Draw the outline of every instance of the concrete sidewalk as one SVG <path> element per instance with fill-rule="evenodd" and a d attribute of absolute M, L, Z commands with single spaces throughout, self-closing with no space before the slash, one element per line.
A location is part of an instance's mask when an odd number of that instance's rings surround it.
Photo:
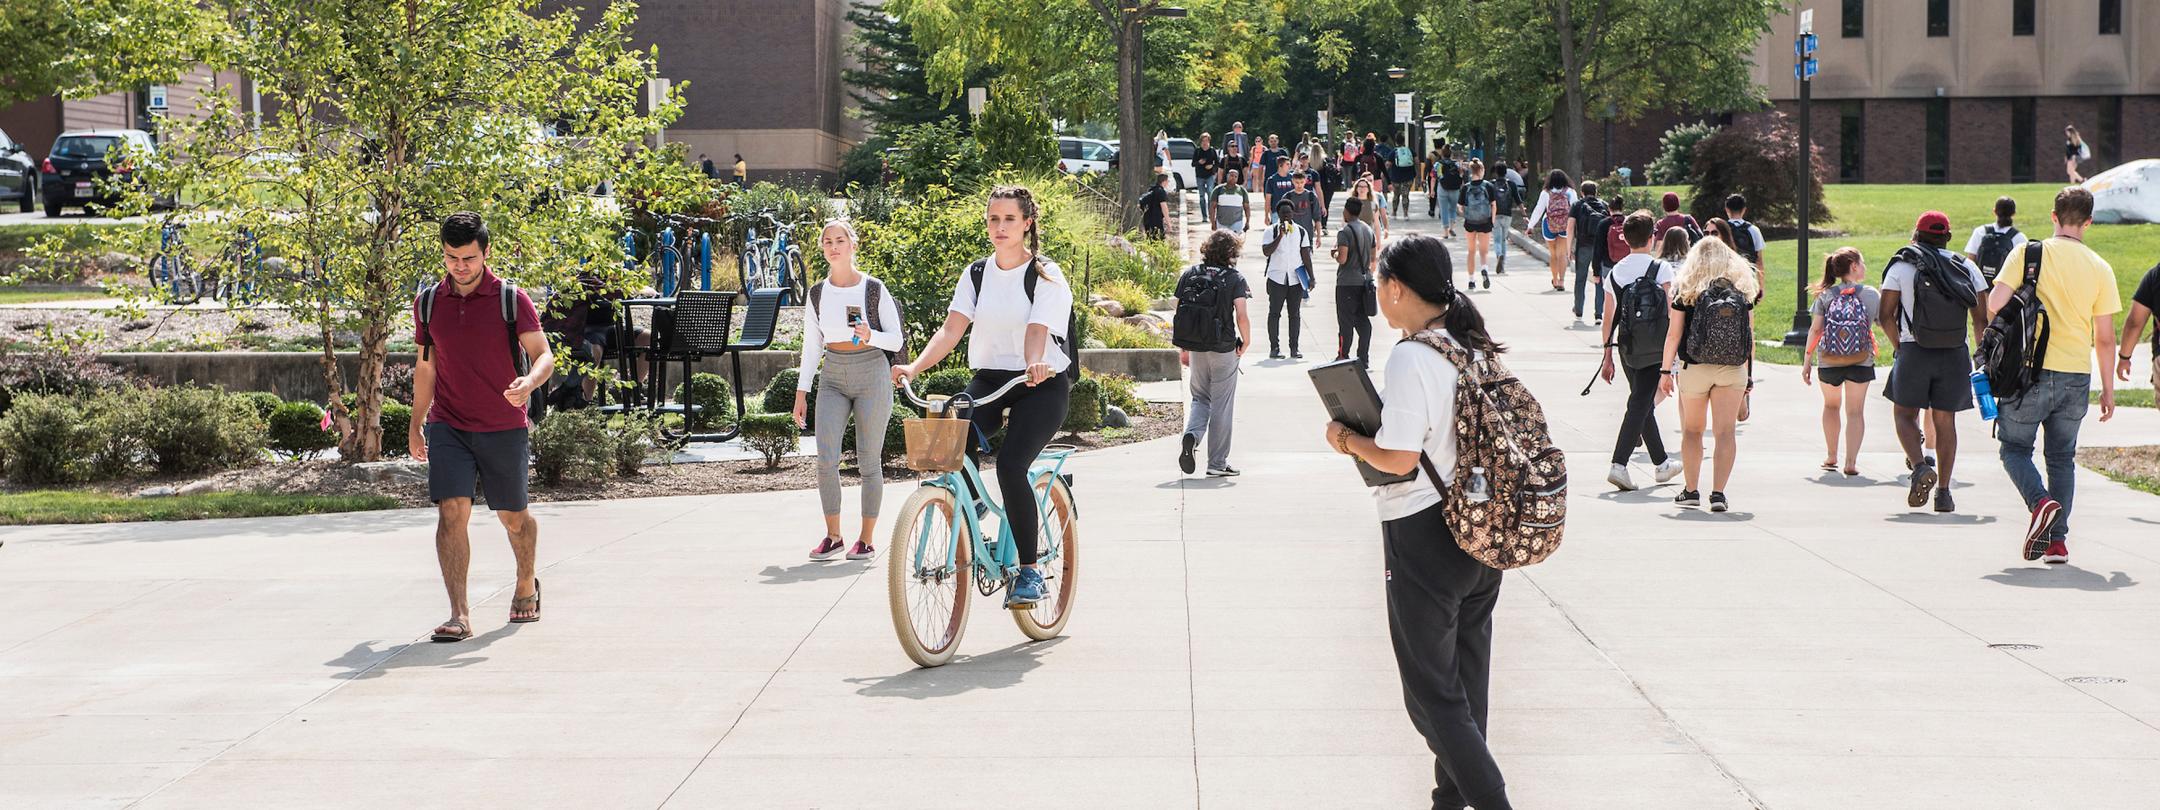
<path fill-rule="evenodd" d="M 545 620 L 507 626 L 509 555 L 491 516 L 475 518 L 476 639 L 448 646 L 423 641 L 444 613 L 427 512 L 3 530 L 0 551 L 0 807 L 944 807 L 991 802 L 1056 807 L 1411 807 L 1426 801 L 1432 760 L 1406 719 L 1385 628 L 1377 520 L 1349 465 L 1321 443 L 1322 412 L 1302 371 L 1333 354 L 1332 305 L 1306 307 L 1305 364 L 1247 358 L 1232 480 L 1180 477 L 1169 440 L 1093 452 L 1073 460 L 1083 519 L 1081 592 L 1066 637 L 1029 645 L 990 600 L 980 600 L 958 661 L 937 670 L 916 670 L 896 647 L 886 604 L 884 563 L 806 563 L 818 516 L 814 492 L 540 505 Z M 2024 516 L 1978 421 L 1965 425 L 1956 516 L 1906 511 L 1886 409 L 1877 401 L 1861 479 L 1822 478 L 1816 395 L 1789 369 L 1763 366 L 1727 515 L 1673 508 L 1670 487 L 1619 495 L 1602 482 L 1623 390 L 1576 395 L 1595 363 L 1596 332 L 1571 327 L 1568 303 L 1533 266 L 1475 294 L 1578 470 L 1567 546 L 1549 562 L 1508 576 L 1497 621 L 1491 738 L 1519 808 L 1994 808 L 2150 806 L 2160 778 L 2160 595 L 2143 582 L 2160 576 L 2155 500 L 2090 474 L 2081 477 L 2070 566 L 2025 564 L 2016 553 Z M 2160 415 L 2128 412 L 2087 434 L 2094 441 L 2153 442 Z M 1240 264 L 1256 280 L 1262 266 L 1255 238 Z M 1397 233 L 1433 225 L 1421 215 L 1396 223 Z M 1670 405 L 1659 416 L 1676 446 Z"/>

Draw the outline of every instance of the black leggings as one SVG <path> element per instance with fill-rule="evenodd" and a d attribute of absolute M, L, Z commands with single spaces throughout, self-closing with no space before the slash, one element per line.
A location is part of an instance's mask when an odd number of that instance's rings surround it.
<path fill-rule="evenodd" d="M 1438 505 L 1416 514 L 1382 523 L 1389 630 L 1410 718 L 1435 756 L 1433 807 L 1510 810 L 1503 779 L 1486 743 L 1493 615 L 1503 575 L 1467 555 L 1455 541 Z"/>
<path fill-rule="evenodd" d="M 1365 312 L 1366 288 L 1362 286 L 1335 286 L 1335 308 L 1338 325 L 1338 346 L 1336 357 L 1340 359 L 1351 357 L 1353 344 L 1358 345 L 1355 357 L 1362 363 L 1369 363 L 1372 340 L 1372 320 Z"/>
<path fill-rule="evenodd" d="M 1268 279 L 1266 286 L 1269 301 L 1268 330 L 1271 354 L 1280 354 L 1279 330 L 1282 314 L 1287 307 L 1289 320 L 1289 343 L 1291 353 L 1299 353 L 1301 322 L 1301 306 L 1305 291 L 1302 285 L 1292 284 L 1286 285 Z"/>
<path fill-rule="evenodd" d="M 1007 431 L 1004 440 L 995 450 L 997 483 L 1021 564 L 1034 565 L 1038 560 L 1040 523 L 1034 518 L 1034 497 L 1028 474 L 1034 461 L 1065 423 L 1069 405 L 1070 380 L 1060 373 L 1034 387 L 1021 386 L 996 401 L 972 411 L 971 420 L 984 437 L 994 436 L 1001 425 Z M 965 392 L 973 398 L 988 395 L 1025 372 L 1002 370 L 976 370 Z M 969 481 L 971 493 L 979 499 L 981 495 Z"/>
<path fill-rule="evenodd" d="M 1621 364 L 1619 372 L 1626 377 L 1629 388 L 1629 395 L 1613 453 L 1612 463 L 1618 465 L 1627 464 L 1636 446 L 1641 445 L 1645 447 L 1653 464 L 1663 464 L 1668 458 L 1655 417 L 1655 398 L 1660 380 L 1660 367 L 1654 364 L 1638 369 Z"/>

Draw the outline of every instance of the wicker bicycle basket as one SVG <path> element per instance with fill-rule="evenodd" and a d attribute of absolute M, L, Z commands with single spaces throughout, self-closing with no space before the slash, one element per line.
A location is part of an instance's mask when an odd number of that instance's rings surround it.
<path fill-rule="evenodd" d="M 918 472 L 950 472 L 960 470 L 966 451 L 971 421 L 952 417 L 948 408 L 945 415 L 935 414 L 920 418 L 909 418 L 903 421 L 907 467 Z"/>

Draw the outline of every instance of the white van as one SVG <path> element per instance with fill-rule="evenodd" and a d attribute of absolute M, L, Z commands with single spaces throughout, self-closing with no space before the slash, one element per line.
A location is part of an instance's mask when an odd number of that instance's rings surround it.
<path fill-rule="evenodd" d="M 1115 146 L 1105 141 L 1069 136 L 1062 136 L 1058 138 L 1060 151 L 1059 170 L 1067 174 L 1078 174 L 1108 172 L 1113 164 L 1117 151 Z"/>

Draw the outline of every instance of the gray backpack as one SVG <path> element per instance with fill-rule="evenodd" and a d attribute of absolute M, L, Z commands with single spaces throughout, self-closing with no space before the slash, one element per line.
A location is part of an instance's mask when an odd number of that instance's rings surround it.
<path fill-rule="evenodd" d="M 1492 221 L 1494 214 L 1491 183 L 1480 180 L 1465 183 L 1462 189 L 1462 201 L 1465 221 L 1475 223 L 1486 223 Z"/>

